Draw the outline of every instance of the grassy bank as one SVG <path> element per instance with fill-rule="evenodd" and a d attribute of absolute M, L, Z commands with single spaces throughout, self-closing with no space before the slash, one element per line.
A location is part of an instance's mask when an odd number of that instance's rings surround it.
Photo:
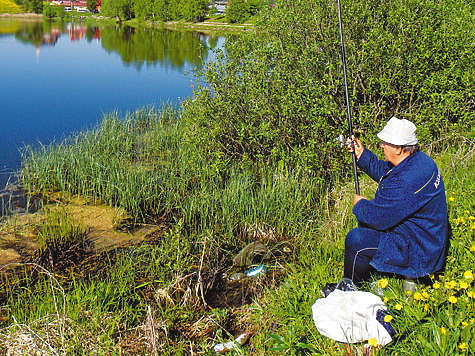
<path fill-rule="evenodd" d="M 43 222 L 37 229 L 40 248 L 36 254 L 2 275 L 0 347 L 4 350 L 30 353 L 95 355 L 154 354 L 159 355 L 214 354 L 213 345 L 245 332 L 251 334 L 250 341 L 232 352 L 245 355 L 300 354 L 342 354 L 345 346 L 320 336 L 312 322 L 311 309 L 323 284 L 338 280 L 342 274 L 343 238 L 355 222 L 351 214 L 352 184 L 342 183 L 337 179 L 323 187 L 310 173 L 256 165 L 204 159 L 193 146 L 175 108 L 165 107 L 160 109 L 144 108 L 123 118 L 108 114 L 100 126 L 50 146 L 32 149 L 24 162 L 23 181 L 31 193 L 61 192 L 62 213 L 45 210 Z M 447 271 L 438 284 L 409 295 L 403 292 L 400 280 L 389 280 L 384 292 L 387 305 L 398 314 L 392 322 L 399 333 L 395 341 L 379 351 L 380 355 L 413 353 L 466 354 L 475 346 L 472 336 L 474 325 L 472 266 L 475 252 L 472 238 L 475 210 L 473 202 L 475 164 L 473 141 L 461 138 L 454 149 L 449 149 L 435 157 L 444 176 L 454 234 L 449 255 Z M 67 201 L 71 195 L 79 195 L 91 204 L 106 203 L 127 209 L 136 223 L 155 224 L 159 228 L 142 243 L 93 254 L 88 248 L 87 229 L 68 212 Z M 257 241 L 268 247 L 264 253 L 257 254 L 241 266 L 232 260 L 248 243 Z M 263 262 L 268 270 L 256 277 L 244 277 L 242 273 Z M 363 177 L 361 191 L 371 197 L 375 185 Z M 353 354 L 362 354 L 364 345 L 352 345 Z"/>

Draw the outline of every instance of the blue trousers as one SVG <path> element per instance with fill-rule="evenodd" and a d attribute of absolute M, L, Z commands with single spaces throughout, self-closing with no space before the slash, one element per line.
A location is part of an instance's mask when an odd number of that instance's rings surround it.
<path fill-rule="evenodd" d="M 371 274 L 377 273 L 376 269 L 370 265 L 370 263 L 377 250 L 379 244 L 380 238 L 386 232 L 382 232 L 362 227 L 358 227 L 349 231 L 346 237 L 345 242 L 344 273 L 344 277 L 352 279 L 355 284 L 358 284 L 370 278 Z"/>

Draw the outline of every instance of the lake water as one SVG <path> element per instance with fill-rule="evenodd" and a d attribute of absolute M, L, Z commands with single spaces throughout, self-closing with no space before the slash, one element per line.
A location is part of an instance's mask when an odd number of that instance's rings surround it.
<path fill-rule="evenodd" d="M 212 58 L 214 48 L 223 46 L 225 37 L 214 37 L 194 32 L 183 32 L 153 29 L 135 29 L 128 27 L 109 26 L 75 23 L 52 23 L 40 21 L 25 21 L 0 19 L 0 83 L 1 87 L 0 104 L 0 140 L 2 147 L 0 151 L 0 190 L 4 187 L 9 175 L 20 168 L 22 147 L 39 142 L 47 144 L 53 140 L 58 140 L 74 132 L 90 128 L 99 122 L 105 113 L 117 111 L 122 115 L 145 105 L 159 106 L 162 102 L 179 103 L 192 94 L 193 70 Z"/>

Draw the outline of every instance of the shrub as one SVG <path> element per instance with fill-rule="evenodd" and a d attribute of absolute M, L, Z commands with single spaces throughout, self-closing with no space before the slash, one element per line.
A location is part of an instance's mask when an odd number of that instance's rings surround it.
<path fill-rule="evenodd" d="M 0 0 L 0 13 L 7 13 L 12 14 L 21 13 L 22 11 L 20 7 L 12 1 L 8 0 Z"/>
<path fill-rule="evenodd" d="M 249 10 L 247 2 L 244 0 L 229 0 L 226 10 L 226 18 L 229 23 L 242 23 L 246 21 L 249 17 Z"/>
<path fill-rule="evenodd" d="M 57 16 L 57 8 L 54 6 L 52 6 L 48 4 L 44 6 L 43 14 L 45 18 L 47 18 L 51 19 Z"/>
<path fill-rule="evenodd" d="M 185 105 L 184 116 L 194 134 L 193 139 L 201 144 L 206 153 L 241 160 L 303 167 L 326 177 L 346 166 L 347 157 L 342 155 L 334 139 L 335 135 L 347 131 L 346 108 L 336 3 L 322 0 L 282 0 L 276 2 L 275 6 L 261 12 L 263 18 L 257 26 L 257 35 L 227 41 L 226 54 L 221 53 L 217 61 L 209 64 L 204 74 L 206 85 L 197 86 L 194 99 Z M 449 2 L 411 0 L 401 3 L 391 3 L 380 1 L 358 0 L 346 3 L 342 11 L 343 17 L 350 100 L 355 130 L 365 134 L 363 141 L 370 145 L 383 124 L 393 115 L 410 119 L 418 125 L 420 142 L 424 143 L 437 139 L 449 130 L 452 124 L 470 125 L 475 117 L 475 73 L 472 69 L 475 52 L 467 49 L 473 48 L 475 34 L 472 30 L 473 8 L 464 0 Z M 232 0 L 230 7 L 240 2 Z"/>

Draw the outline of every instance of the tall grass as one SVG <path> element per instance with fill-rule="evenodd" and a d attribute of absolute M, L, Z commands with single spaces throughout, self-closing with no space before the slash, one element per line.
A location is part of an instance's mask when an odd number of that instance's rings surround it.
<path fill-rule="evenodd" d="M 115 114 L 107 115 L 99 126 L 90 131 L 82 132 L 51 146 L 29 147 L 21 179 L 31 193 L 59 191 L 82 196 L 93 203 L 101 202 L 123 207 L 139 220 L 146 220 L 148 215 L 165 216 L 169 219 L 183 219 L 186 225 L 203 230 L 212 225 L 220 225 L 228 234 L 246 225 L 267 223 L 281 233 L 290 231 L 292 227 L 316 218 L 319 213 L 315 206 L 319 201 L 321 187 L 310 175 L 297 171 L 277 171 L 272 167 L 260 168 L 259 175 L 243 168 L 241 164 L 209 160 L 200 156 L 188 138 L 189 132 L 181 125 L 176 108 L 166 106 L 159 110 L 146 107 L 121 119 Z"/>

